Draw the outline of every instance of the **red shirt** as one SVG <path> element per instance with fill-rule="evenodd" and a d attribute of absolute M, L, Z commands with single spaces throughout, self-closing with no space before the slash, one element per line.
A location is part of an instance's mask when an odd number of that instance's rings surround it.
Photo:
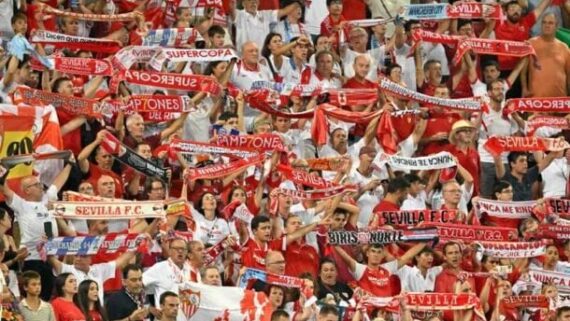
<path fill-rule="evenodd" d="M 372 269 L 367 266 L 357 263 L 356 265 L 355 278 L 357 278 L 357 283 L 359 287 L 375 296 L 384 297 L 393 296 L 391 278 L 392 273 L 390 270 L 397 271 L 397 260 L 380 265 L 377 269 Z M 364 271 L 360 270 L 364 268 Z M 359 278 L 359 274 L 361 274 Z"/>
<path fill-rule="evenodd" d="M 285 260 L 287 263 L 285 267 L 285 274 L 289 276 L 298 277 L 303 273 L 308 272 L 315 278 L 318 276 L 318 268 L 320 257 L 314 247 L 307 244 L 303 241 L 301 242 L 295 241 L 287 246 L 284 256 Z"/>
<path fill-rule="evenodd" d="M 154 135 L 153 135 L 143 138 L 143 142 L 147 144 L 151 147 L 151 150 L 153 150 L 160 146 L 161 146 L 161 134 L 159 133 Z M 124 145 L 134 150 L 139 143 L 131 136 L 129 135 L 125 137 L 123 141 Z"/>
<path fill-rule="evenodd" d="M 338 32 L 334 32 L 333 28 L 343 22 L 347 20 L 341 15 L 339 21 L 333 21 L 330 15 L 326 15 L 328 16 L 321 22 L 321 28 L 320 34 L 327 37 L 332 37 L 333 48 L 338 48 L 339 44 L 339 40 L 340 33 Z M 348 40 L 348 35 L 350 30 L 349 25 L 350 24 L 346 24 L 344 28 L 339 32 L 344 32 L 344 38 Z"/>
<path fill-rule="evenodd" d="M 496 39 L 500 40 L 523 41 L 529 40 L 531 27 L 536 23 L 536 17 L 534 13 L 530 13 L 524 17 L 517 23 L 514 24 L 507 20 L 498 20 L 494 31 Z M 500 70 L 513 70 L 520 58 L 503 56 L 498 56 L 498 61 L 500 66 Z"/>
<path fill-rule="evenodd" d="M 45 29 L 49 31 L 56 31 L 56 19 L 55 15 L 49 15 L 44 13 L 40 14 L 39 11 L 40 10 L 38 6 L 34 4 L 28 4 L 26 13 L 28 26 L 27 31 L 28 34 L 31 34 L 34 30 L 38 29 L 38 19 L 42 18 Z M 58 7 L 58 4 L 56 0 L 49 0 L 46 4 L 54 8 Z"/>
<path fill-rule="evenodd" d="M 346 83 L 343 86 L 343 88 L 362 89 L 377 89 L 377 84 L 367 79 L 362 82 L 358 81 L 355 77 L 351 77 L 353 78 L 348 79 Z M 360 137 L 363 137 L 365 133 L 367 124 L 356 124 L 353 130 L 353 135 Z M 354 110 L 354 106 L 348 106 L 349 110 Z"/>
<path fill-rule="evenodd" d="M 451 130 L 453 124 L 457 121 L 462 119 L 458 113 L 446 112 L 441 113 L 432 111 L 425 130 L 423 136 L 424 138 L 433 136 L 436 134 L 444 132 L 448 134 Z M 446 150 L 448 145 L 449 145 L 448 141 L 436 141 L 434 142 L 430 142 L 425 144 L 422 151 L 422 155 L 426 155 L 433 154 Z"/>
<path fill-rule="evenodd" d="M 464 75 L 453 92 L 451 94 L 451 98 L 456 99 L 473 97 L 473 92 L 472 90 L 471 83 L 468 76 Z"/>
<path fill-rule="evenodd" d="M 415 115 L 406 115 L 398 117 L 392 117 L 391 120 L 394 128 L 398 137 L 398 142 L 402 141 L 409 137 L 413 132 L 415 128 L 415 125 L 418 120 L 417 120 Z"/>
<path fill-rule="evenodd" d="M 476 149 L 470 148 L 465 152 L 461 151 L 454 145 L 450 144 L 447 150 L 449 152 L 453 155 L 457 157 L 460 165 L 462 166 L 473 176 L 474 184 L 473 196 L 477 196 L 479 191 L 480 177 L 479 175 L 480 171 L 480 159 L 479 154 Z"/>
<path fill-rule="evenodd" d="M 263 270 L 265 270 L 265 258 L 269 250 L 279 251 L 283 252 L 287 250 L 286 238 L 282 236 L 282 238 L 270 241 L 262 248 L 258 244 L 253 238 L 249 238 L 245 244 L 242 248 L 241 253 L 242 266 L 247 267 Z"/>
<path fill-rule="evenodd" d="M 78 155 L 82 151 L 81 140 L 81 127 L 79 127 L 66 134 L 62 136 L 63 139 L 64 149 L 68 149 L 72 151 L 74 155 Z M 69 113 L 62 109 L 58 108 L 56 110 L 60 125 L 62 126 L 66 124 L 73 119 L 78 116 Z"/>
<path fill-rule="evenodd" d="M 339 254 L 335 251 L 333 246 L 328 243 L 328 228 L 325 226 L 319 226 L 319 230 L 317 234 L 317 240 L 320 252 L 322 257 L 327 257 L 331 258 L 336 262 L 338 274 L 337 281 L 348 284 L 354 281 L 354 278 L 351 273 L 347 265 Z M 352 257 L 355 257 L 354 247 L 349 245 L 339 245 L 343 250 Z M 346 223 L 344 231 L 357 231 L 357 228 L 348 223 Z"/>
<path fill-rule="evenodd" d="M 348 20 L 355 20 L 366 19 L 366 12 L 367 6 L 363 0 L 343 0 L 343 8 L 342 15 Z"/>
<path fill-rule="evenodd" d="M 434 287 L 434 292 L 449 293 L 455 293 L 455 284 L 457 280 L 457 274 L 449 269 L 445 267 L 440 274 L 436 277 Z M 452 311 L 445 311 L 443 317 L 443 321 L 452 321 L 454 320 Z M 471 277 L 469 277 L 468 282 L 470 282 L 472 290 L 475 291 L 476 287 L 474 279 Z"/>
<path fill-rule="evenodd" d="M 123 185 L 120 176 L 114 172 L 110 170 L 103 169 L 95 164 L 91 163 L 89 167 L 90 176 L 88 180 L 96 189 L 97 187 L 97 182 L 100 177 L 104 175 L 108 175 L 108 176 L 112 177 L 115 183 L 115 198 L 123 198 Z"/>
<path fill-rule="evenodd" d="M 435 91 L 437 87 L 426 81 L 426 82 L 423 83 L 419 89 L 419 92 L 430 96 L 434 96 L 435 92 Z"/>
<path fill-rule="evenodd" d="M 54 313 L 56 320 L 61 321 L 81 321 L 85 320 L 85 317 L 80 309 L 71 301 L 67 301 L 60 297 L 54 299 L 51 303 Z"/>

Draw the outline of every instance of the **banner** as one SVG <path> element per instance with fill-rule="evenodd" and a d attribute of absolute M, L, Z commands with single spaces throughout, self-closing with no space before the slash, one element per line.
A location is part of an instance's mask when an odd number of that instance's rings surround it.
<path fill-rule="evenodd" d="M 164 62 L 168 61 L 176 63 L 183 62 L 201 62 L 224 61 L 229 61 L 233 59 L 238 59 L 238 55 L 233 49 L 227 48 L 218 48 L 216 49 L 162 49 L 153 56 L 149 64 L 152 68 L 158 71 L 162 69 Z"/>
<path fill-rule="evenodd" d="M 481 240 L 486 241 L 516 241 L 518 238 L 518 231 L 513 228 L 469 225 L 461 224 L 456 224 L 444 223 L 446 224 L 428 222 L 424 226 L 437 228 L 441 242 L 461 240 L 465 242 L 473 242 Z"/>
<path fill-rule="evenodd" d="M 529 271 L 529 275 L 533 280 L 543 284 L 552 284 L 558 287 L 563 287 L 565 291 L 570 288 L 570 275 L 566 273 L 555 272 L 553 271 L 548 271 L 540 269 L 535 269 L 531 268 Z M 563 290 L 559 288 L 559 291 Z"/>
<path fill-rule="evenodd" d="M 486 19 L 501 20 L 503 16 L 500 4 L 496 3 L 492 4 L 486 4 L 475 2 L 462 2 L 451 5 L 443 3 L 423 4 L 418 4 L 404 5 L 404 10 L 402 17 L 407 20 L 434 20 L 457 19 Z"/>
<path fill-rule="evenodd" d="M 97 201 L 87 202 L 89 201 L 73 202 L 56 201 L 58 202 L 53 202 L 54 206 L 54 215 L 68 219 L 106 220 L 125 219 L 156 218 L 165 218 L 165 204 L 161 201 L 115 201 L 111 202 Z"/>
<path fill-rule="evenodd" d="M 75 50 L 84 50 L 111 54 L 118 51 L 122 48 L 119 43 L 115 41 L 104 39 L 89 38 L 85 37 L 73 36 L 63 34 L 45 30 L 35 30 L 33 35 L 31 41 L 38 44 L 54 46 L 56 48 L 61 48 Z"/>
<path fill-rule="evenodd" d="M 197 142 L 183 140 L 175 139 L 169 144 L 170 154 L 179 152 L 197 155 L 200 154 L 207 154 L 230 155 L 241 158 L 250 158 L 254 157 L 258 154 L 255 149 L 251 149 L 232 147 L 225 147 L 212 144 Z"/>
<path fill-rule="evenodd" d="M 136 251 L 143 241 L 145 236 L 138 234 L 116 234 L 115 233 L 99 236 L 87 236 L 61 237 L 53 238 L 47 241 L 43 248 L 47 255 L 63 256 L 66 255 L 93 255 L 105 253 L 109 254 L 128 251 Z"/>
<path fill-rule="evenodd" d="M 255 135 L 224 135 L 218 136 L 216 143 L 218 146 L 234 148 L 234 147 L 247 149 L 254 150 L 262 152 L 271 151 L 275 151 L 286 152 L 287 148 L 283 144 L 283 142 L 280 136 L 276 134 L 259 134 Z"/>
<path fill-rule="evenodd" d="M 23 103 L 33 105 L 49 104 L 57 108 L 60 108 L 71 114 L 78 115 L 85 115 L 94 117 L 98 117 L 102 114 L 108 115 L 112 115 L 109 106 L 106 104 L 93 99 L 89 99 L 72 96 L 66 96 L 41 90 L 34 89 L 27 87 L 19 86 L 14 93 L 14 103 L 18 104 Z"/>
<path fill-rule="evenodd" d="M 303 279 L 298 278 L 290 276 L 282 275 L 278 275 L 264 271 L 256 269 L 251 268 L 247 268 L 241 277 L 239 287 L 241 288 L 245 288 L 250 280 L 259 280 L 265 283 L 270 284 L 291 288 L 301 288 L 303 285 Z"/>
<path fill-rule="evenodd" d="M 149 177 L 156 177 L 160 179 L 165 183 L 169 182 L 168 174 L 166 169 L 161 167 L 150 160 L 144 158 L 140 155 L 120 142 L 116 137 L 109 133 L 107 133 L 103 142 L 101 142 L 101 147 L 111 154 L 112 154 L 114 158 L 124 164 Z"/>
<path fill-rule="evenodd" d="M 416 228 L 418 229 L 398 230 L 382 230 L 382 229 L 366 231 L 328 231 L 328 243 L 332 245 L 350 245 L 373 244 L 384 244 L 407 242 L 421 242 L 436 241 L 438 237 L 437 228 Z"/>
<path fill-rule="evenodd" d="M 61 57 L 54 57 L 54 70 L 67 74 L 81 75 L 88 76 L 112 76 L 113 70 L 111 63 L 107 60 L 103 60 L 87 58 Z"/>
<path fill-rule="evenodd" d="M 379 167 L 383 167 L 386 163 L 394 168 L 410 170 L 432 170 L 449 168 L 457 165 L 453 156 L 448 152 L 442 152 L 424 157 L 405 157 L 394 155 L 390 155 L 383 153 L 378 153 L 375 159 Z"/>
<path fill-rule="evenodd" d="M 563 216 L 570 216 L 570 200 L 564 199 L 556 199 L 548 198 L 550 199 L 546 199 L 547 210 L 548 214 L 557 214 Z"/>
<path fill-rule="evenodd" d="M 533 118 L 526 121 L 526 136 L 533 136 L 536 130 L 542 127 L 548 127 L 555 128 L 563 130 L 570 129 L 570 124 L 568 119 L 560 117 L 550 116 L 537 116 Z"/>
<path fill-rule="evenodd" d="M 544 98 L 521 98 L 511 99 L 507 100 L 505 110 L 510 113 L 515 112 L 533 112 L 556 113 L 565 113 L 565 114 L 570 112 L 570 97 L 546 97 Z"/>
<path fill-rule="evenodd" d="M 402 210 L 400 211 L 382 211 L 378 212 L 379 221 L 378 225 L 414 226 L 423 223 L 449 223 L 455 220 L 457 212 L 454 210 Z"/>
<path fill-rule="evenodd" d="M 181 302 L 181 309 L 185 315 L 188 321 L 220 320 L 229 321 L 270 321 L 273 309 L 271 303 L 264 292 L 257 292 L 236 287 L 216 286 L 212 286 L 199 283 L 188 282 L 180 289 L 179 294 Z"/>
<path fill-rule="evenodd" d="M 536 201 L 532 201 L 506 202 L 481 198 L 477 200 L 477 204 L 475 208 L 479 216 L 484 213 L 490 216 L 501 218 L 516 219 L 523 219 L 531 217 L 533 210 L 536 205 Z"/>
<path fill-rule="evenodd" d="M 541 238 L 549 238 L 557 240 L 570 240 L 570 226 L 545 224 L 539 226 L 537 233 Z"/>
<path fill-rule="evenodd" d="M 521 152 L 544 151 L 561 151 L 570 148 L 570 144 L 562 138 L 521 137 L 510 136 L 494 136 L 489 138 L 483 147 L 491 154 L 496 156 L 504 152 L 520 151 Z"/>
<path fill-rule="evenodd" d="M 188 168 L 185 173 L 185 179 L 190 181 L 194 181 L 200 179 L 215 179 L 220 178 L 245 169 L 251 166 L 257 165 L 261 163 L 265 160 L 265 155 L 259 154 L 252 158 L 246 158 L 238 160 L 234 162 L 219 164 L 212 165 L 199 168 Z"/>
<path fill-rule="evenodd" d="M 500 258 L 528 258 L 540 256 L 545 254 L 547 242 L 544 240 L 541 241 L 525 242 L 498 242 L 482 241 L 478 242 L 483 248 L 484 255 Z"/>
<path fill-rule="evenodd" d="M 536 64 L 536 52 L 530 43 L 514 41 L 489 39 L 473 38 L 466 38 L 459 42 L 455 56 L 453 58 L 453 64 L 460 65 L 462 59 L 465 53 L 471 50 L 473 52 L 480 55 L 490 55 L 505 56 L 518 57 L 533 56 Z"/>
<path fill-rule="evenodd" d="M 169 29 L 157 29 L 149 30 L 147 34 L 143 40 L 143 46 L 148 46 L 171 47 L 178 48 L 186 45 L 195 43 L 197 40 L 201 39 L 199 32 L 193 28 L 171 28 Z"/>
<path fill-rule="evenodd" d="M 407 99 L 415 101 L 421 104 L 457 110 L 461 110 L 474 112 L 478 112 L 485 109 L 482 106 L 481 102 L 473 99 L 446 99 L 434 97 L 416 92 L 391 81 L 386 78 L 382 78 L 379 83 L 379 87 L 382 91 L 386 91 L 388 94 L 396 96 L 402 99 Z"/>
<path fill-rule="evenodd" d="M 179 90 L 191 92 L 205 92 L 211 94 L 209 95 L 217 96 L 221 94 L 223 89 L 222 88 L 215 78 L 209 76 L 184 74 L 168 73 L 133 70 L 124 70 L 122 76 L 116 78 L 119 80 L 124 80 L 129 83 L 146 86 L 169 89 Z"/>

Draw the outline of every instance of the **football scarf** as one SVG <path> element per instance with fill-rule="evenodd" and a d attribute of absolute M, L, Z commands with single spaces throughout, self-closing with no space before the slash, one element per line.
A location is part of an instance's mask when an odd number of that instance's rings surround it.
<path fill-rule="evenodd" d="M 493 136 L 488 139 L 484 146 L 484 147 L 491 155 L 499 155 L 504 152 L 520 151 L 524 152 L 537 151 L 561 151 L 570 148 L 570 144 L 563 139 L 565 138 L 555 138 L 527 137 L 503 136 Z"/>
<path fill-rule="evenodd" d="M 144 242 L 144 237 L 140 234 L 106 234 L 108 235 L 96 236 L 57 237 L 46 242 L 43 246 L 46 255 L 64 256 L 67 255 L 84 255 L 109 254 L 128 251 L 136 251 Z"/>
<path fill-rule="evenodd" d="M 494 200 L 480 198 L 477 202 L 476 210 L 479 215 L 485 213 L 489 216 L 501 218 L 516 219 L 523 219 L 531 217 L 533 210 L 536 205 L 536 201 L 505 202 Z"/>
<path fill-rule="evenodd" d="M 131 201 L 91 201 L 93 202 L 86 201 L 74 202 L 58 201 L 53 203 L 54 207 L 54 215 L 60 217 L 68 219 L 108 220 L 125 219 L 156 218 L 164 218 L 166 213 L 164 202 L 148 201 L 139 201 L 135 202 Z"/>
<path fill-rule="evenodd" d="M 437 228 L 416 228 L 418 229 L 398 230 L 384 230 L 380 229 L 367 231 L 332 231 L 328 232 L 328 243 L 332 245 L 350 245 L 373 244 L 382 244 L 384 245 L 392 243 L 411 242 L 420 242 L 437 241 L 438 237 Z"/>
<path fill-rule="evenodd" d="M 482 241 L 478 242 L 483 248 L 484 255 L 500 258 L 528 258 L 540 256 L 545 254 L 547 242 L 545 239 L 541 241 L 523 242 L 500 242 Z"/>
<path fill-rule="evenodd" d="M 440 241 L 444 242 L 458 240 L 462 240 L 465 242 L 473 242 L 481 240 L 486 241 L 516 241 L 518 238 L 518 231 L 513 228 L 469 225 L 431 222 L 427 222 L 424 226 L 432 227 L 436 227 L 439 233 Z"/>

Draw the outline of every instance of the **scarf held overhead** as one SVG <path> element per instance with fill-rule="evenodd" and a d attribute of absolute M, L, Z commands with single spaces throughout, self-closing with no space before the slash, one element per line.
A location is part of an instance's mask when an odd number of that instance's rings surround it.
<path fill-rule="evenodd" d="M 382 230 L 382 229 L 366 231 L 330 231 L 328 234 L 328 240 L 330 245 L 350 245 L 373 244 L 385 244 L 407 242 L 419 242 L 436 241 L 438 238 L 437 228 L 416 228 L 418 229 L 398 230 Z"/>
<path fill-rule="evenodd" d="M 185 175 L 185 179 L 189 181 L 194 181 L 200 179 L 210 179 L 208 180 L 216 179 L 241 171 L 251 166 L 257 165 L 261 163 L 265 160 L 265 155 L 259 154 L 252 158 L 246 158 L 236 161 L 228 163 L 211 165 L 199 168 L 190 168 L 186 171 Z"/>
<path fill-rule="evenodd" d="M 509 112 L 539 112 L 552 113 L 550 112 L 559 113 L 566 113 L 570 112 L 570 97 L 547 97 L 543 98 L 525 98 L 509 99 L 506 104 L 507 104 L 506 110 Z"/>
<path fill-rule="evenodd" d="M 378 153 L 374 161 L 378 163 L 379 167 L 383 167 L 386 163 L 394 168 L 410 170 L 428 170 L 443 169 L 453 167 L 457 165 L 453 156 L 447 152 L 439 152 L 441 153 L 423 157 L 405 157 L 394 155 L 389 155 L 382 153 Z"/>
<path fill-rule="evenodd" d="M 176 63 L 181 62 L 202 62 L 223 61 L 227 61 L 238 58 L 238 54 L 234 50 L 229 48 L 209 49 L 162 49 L 154 55 L 149 63 L 152 68 L 158 71 L 162 69 L 164 62 L 168 61 Z"/>
<path fill-rule="evenodd" d="M 254 157 L 258 154 L 255 149 L 251 149 L 232 147 L 225 147 L 206 143 L 189 141 L 185 140 L 175 139 L 169 144 L 169 148 L 172 155 L 179 152 L 185 154 L 192 154 L 196 155 L 201 154 L 206 154 L 229 155 L 241 158 L 249 158 Z"/>
<path fill-rule="evenodd" d="M 455 55 L 452 62 L 456 65 L 459 65 L 464 55 L 470 50 L 477 54 L 484 55 L 493 55 L 517 57 L 534 56 L 536 63 L 536 53 L 533 47 L 528 42 L 522 42 L 490 39 L 468 38 L 460 41 Z"/>
<path fill-rule="evenodd" d="M 434 20 L 457 19 L 488 19 L 501 20 L 503 16 L 500 4 L 486 4 L 475 2 L 459 2 L 452 5 L 443 3 L 423 4 L 413 4 L 404 6 L 404 11 L 402 15 L 406 20 Z"/>
<path fill-rule="evenodd" d="M 14 103 L 18 104 L 23 103 L 31 105 L 39 105 L 48 104 L 58 108 L 62 109 L 71 114 L 78 115 L 86 115 L 96 117 L 102 114 L 109 115 L 109 106 L 94 99 L 89 99 L 72 96 L 66 96 L 59 94 L 53 93 L 21 86 L 16 89 L 14 96 Z"/>
<path fill-rule="evenodd" d="M 134 70 L 125 70 L 119 79 L 134 84 L 161 88 L 179 90 L 193 92 L 205 92 L 217 97 L 222 92 L 222 88 L 215 78 L 209 76 L 197 75 L 187 75 L 172 73 L 153 72 Z"/>
<path fill-rule="evenodd" d="M 94 255 L 102 253 L 108 253 L 108 254 L 127 251 L 134 251 L 138 249 L 144 239 L 143 235 L 137 234 L 106 234 L 108 235 L 94 236 L 58 237 L 50 240 L 44 245 L 44 249 L 47 255 L 63 256 L 66 255 Z"/>
<path fill-rule="evenodd" d="M 485 149 L 491 154 L 495 156 L 499 155 L 504 152 L 521 151 L 527 152 L 534 151 L 561 151 L 570 148 L 570 144 L 563 139 L 565 138 L 552 138 L 530 137 L 500 136 L 493 136 L 488 139 L 484 146 Z"/>
<path fill-rule="evenodd" d="M 234 147 L 260 151 L 277 151 L 286 152 L 287 150 L 280 136 L 275 134 L 258 134 L 254 135 L 224 135 L 218 136 L 216 144 L 219 146 L 225 147 L 234 148 Z"/>
<path fill-rule="evenodd" d="M 485 213 L 490 216 L 501 218 L 516 219 L 525 219 L 531 217 L 533 210 L 536 205 L 536 201 L 530 201 L 508 202 L 486 199 L 481 198 L 477 201 L 476 210 L 479 215 Z"/>
<path fill-rule="evenodd" d="M 110 202 L 100 201 L 87 202 L 89 201 L 73 202 L 67 202 L 59 201 L 54 203 L 54 214 L 59 217 L 66 218 L 96 220 L 130 219 L 149 218 L 165 218 L 165 206 L 163 202 L 149 201 L 114 201 Z"/>
<path fill-rule="evenodd" d="M 436 227 L 438 231 L 440 239 L 442 242 L 454 240 L 462 240 L 466 242 L 473 242 L 481 240 L 486 241 L 516 241 L 518 237 L 518 233 L 516 229 L 512 228 L 485 226 L 478 226 L 461 224 L 437 223 L 428 222 L 423 226 Z"/>
<path fill-rule="evenodd" d="M 540 256 L 545 254 L 547 241 L 543 240 L 542 241 L 524 242 L 497 242 L 483 241 L 477 242 L 482 246 L 484 255 L 500 258 L 527 258 Z"/>
<path fill-rule="evenodd" d="M 454 210 L 412 210 L 406 211 L 383 211 L 379 212 L 379 224 L 381 225 L 414 226 L 423 223 L 448 223 L 455 220 L 457 212 Z"/>
<path fill-rule="evenodd" d="M 40 44 L 53 46 L 56 48 L 65 48 L 75 50 L 84 50 L 111 54 L 120 50 L 121 48 L 119 43 L 115 41 L 104 39 L 89 38 L 85 37 L 73 36 L 63 34 L 44 30 L 36 30 L 32 37 L 32 42 Z"/>

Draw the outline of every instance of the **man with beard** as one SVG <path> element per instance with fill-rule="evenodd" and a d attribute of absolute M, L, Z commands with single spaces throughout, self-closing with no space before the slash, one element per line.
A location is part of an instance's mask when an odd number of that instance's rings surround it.
<path fill-rule="evenodd" d="M 108 319 L 112 321 L 143 320 L 148 314 L 148 309 L 144 307 L 144 298 L 142 278 L 142 270 L 138 265 L 130 264 L 123 269 L 123 282 L 124 288 L 120 291 L 110 296 L 106 302 L 106 310 L 108 313 Z"/>
<path fill-rule="evenodd" d="M 541 35 L 533 38 L 529 41 L 537 54 L 537 58 L 540 62 L 540 70 L 534 65 L 529 65 L 529 80 L 528 87 L 529 91 L 528 96 L 533 97 L 563 97 L 568 96 L 570 84 L 570 50 L 566 44 L 555 38 L 557 27 L 557 22 L 555 14 L 551 13 L 547 13 L 542 19 L 542 30 Z"/>
<path fill-rule="evenodd" d="M 550 4 L 552 0 L 542 0 L 537 8 L 522 18 L 522 6 L 516 1 L 511 1 L 506 6 L 506 20 L 490 20 L 483 32 L 484 36 L 490 34 L 490 30 L 494 29 L 496 39 L 500 40 L 521 41 L 529 40 L 531 27 L 536 23 L 537 19 Z M 514 70 L 517 64 L 518 58 L 505 56 L 498 56 L 498 60 L 502 77 L 508 76 L 511 71 Z M 520 81 L 514 84 L 507 97 L 508 98 L 521 96 L 521 90 Z"/>
<path fill-rule="evenodd" d="M 493 188 L 497 182 L 497 178 L 495 174 L 495 166 L 493 157 L 484 147 L 488 137 L 495 136 L 511 136 L 520 130 L 516 120 L 521 118 L 514 113 L 505 118 L 503 114 L 503 109 L 505 105 L 504 86 L 504 81 L 501 79 L 496 79 L 488 83 L 487 88 L 487 95 L 489 98 L 489 108 L 487 112 L 482 112 L 480 117 L 475 121 L 475 127 L 479 128 L 481 123 L 485 124 L 485 130 L 479 130 L 478 151 L 480 158 L 480 196 L 490 199 L 493 194 Z M 507 163 L 506 155 L 500 159 L 502 163 Z"/>
<path fill-rule="evenodd" d="M 410 184 L 404 177 L 400 177 L 392 179 L 390 182 L 387 189 L 387 192 L 384 198 L 381 202 L 377 204 L 373 210 L 373 215 L 370 223 L 370 227 L 374 228 L 380 226 L 381 212 L 384 211 L 399 211 L 400 207 L 403 202 L 407 197 Z"/>

